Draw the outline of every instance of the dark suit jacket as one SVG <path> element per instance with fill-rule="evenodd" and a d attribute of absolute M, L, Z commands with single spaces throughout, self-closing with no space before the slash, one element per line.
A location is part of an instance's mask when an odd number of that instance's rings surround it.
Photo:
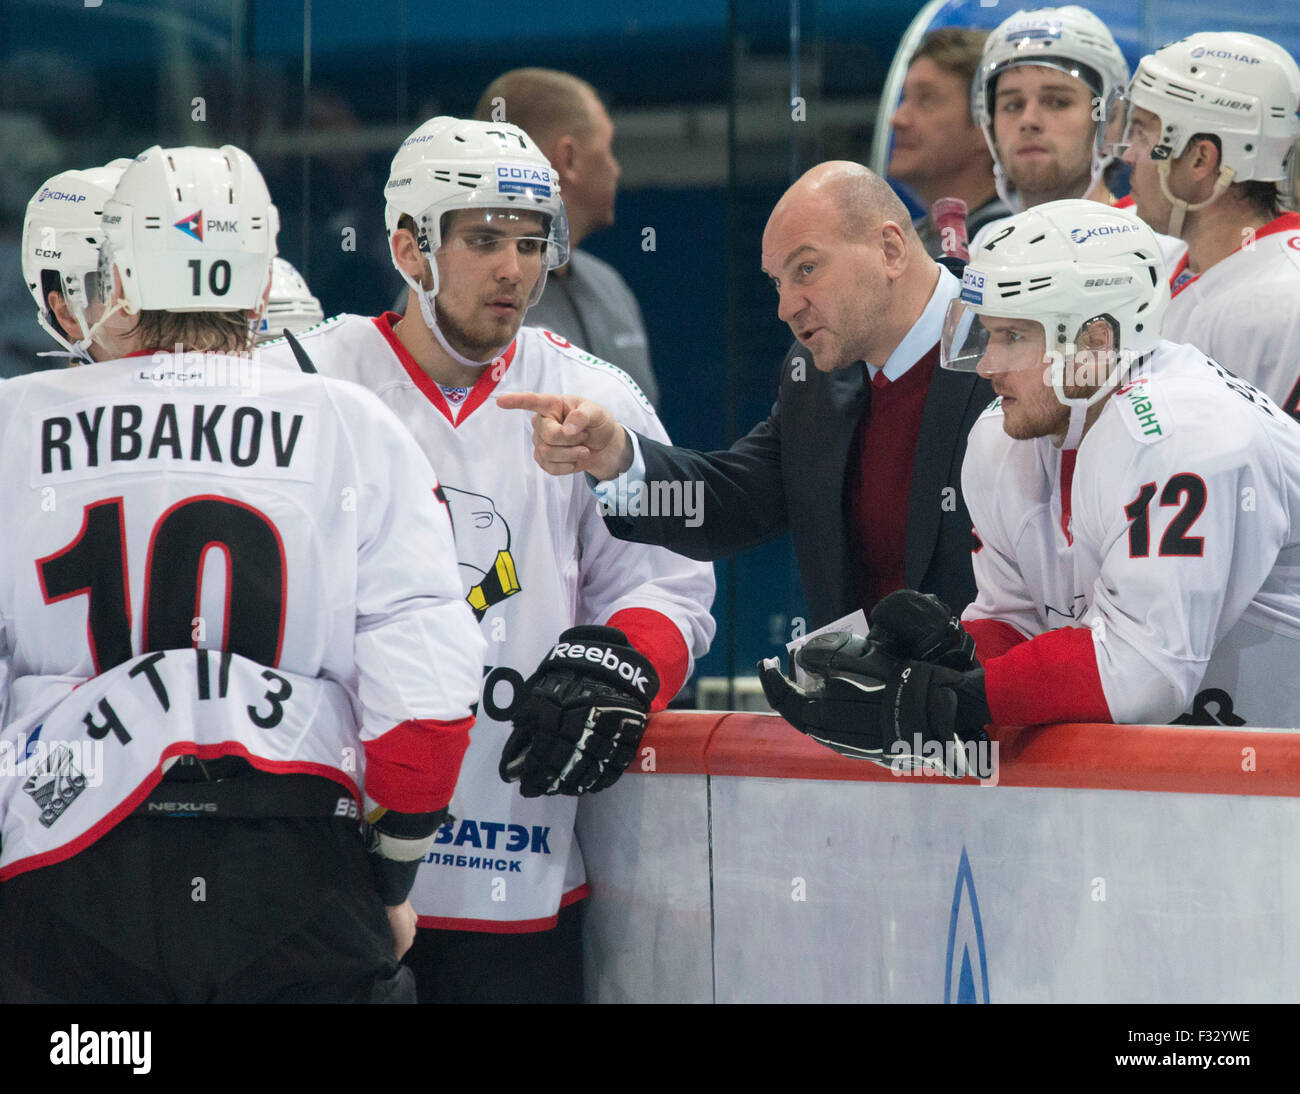
<path fill-rule="evenodd" d="M 703 482 L 701 522 L 692 528 L 679 516 L 606 516 L 607 527 L 617 538 L 664 546 L 694 559 L 711 560 L 733 555 L 790 530 L 813 629 L 859 608 L 850 561 L 852 547 L 843 494 L 851 441 L 871 395 L 865 366 L 860 363 L 825 374 L 813 368 L 809 351 L 795 343 L 782 366 L 779 394 L 770 416 L 728 450 L 709 454 L 662 444 L 639 435 L 648 481 Z M 976 591 L 971 562 L 971 520 L 960 491 L 960 473 L 970 427 L 992 398 L 990 384 L 973 376 L 936 367 L 923 412 L 910 490 L 904 574 L 909 587 L 935 594 L 958 613 L 974 598 Z M 796 368 L 795 357 L 807 363 Z"/>

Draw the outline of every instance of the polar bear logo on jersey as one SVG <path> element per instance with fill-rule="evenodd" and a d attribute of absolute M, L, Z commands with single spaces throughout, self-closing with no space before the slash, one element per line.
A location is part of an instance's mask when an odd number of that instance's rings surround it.
<path fill-rule="evenodd" d="M 510 547 L 511 535 L 508 524 L 498 511 L 492 499 L 484 495 L 441 485 L 441 494 L 449 509 L 462 576 L 467 588 L 466 598 L 478 621 L 482 620 L 488 608 L 521 591 Z"/>

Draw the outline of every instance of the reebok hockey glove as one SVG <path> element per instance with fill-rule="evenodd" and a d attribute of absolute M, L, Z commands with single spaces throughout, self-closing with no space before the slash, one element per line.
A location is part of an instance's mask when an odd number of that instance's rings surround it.
<path fill-rule="evenodd" d="M 942 600 L 930 594 L 922 594 L 912 589 L 902 589 L 888 594 L 877 603 L 871 614 L 870 640 L 879 644 L 885 652 L 897 658 L 919 660 L 961 671 L 977 668 L 974 640 Z"/>
<path fill-rule="evenodd" d="M 659 679 L 650 661 L 630 644 L 622 631 L 610 627 L 580 626 L 565 631 L 524 688 L 523 697 L 512 712 L 513 729 L 500 761 L 499 774 L 505 782 L 519 781 L 523 797 L 557 794 L 574 795 L 599 791 L 613 784 L 633 759 L 645 729 L 651 703 L 659 689 Z"/>
<path fill-rule="evenodd" d="M 769 704 L 798 730 L 847 757 L 866 759 L 897 772 L 928 768 L 959 779 L 970 772 L 964 743 L 986 741 L 982 726 L 990 720 L 984 695 L 982 670 L 962 673 L 925 662 L 892 658 L 873 641 L 843 631 L 817 636 L 795 652 L 798 665 L 825 683 L 807 692 L 785 676 L 775 658 L 759 663 L 760 679 Z"/>

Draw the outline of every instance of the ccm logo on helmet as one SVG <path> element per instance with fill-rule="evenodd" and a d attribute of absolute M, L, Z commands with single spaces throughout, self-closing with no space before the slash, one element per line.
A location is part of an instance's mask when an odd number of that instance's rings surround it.
<path fill-rule="evenodd" d="M 1070 235 L 1072 242 L 1080 244 L 1094 237 L 1101 237 L 1138 231 L 1138 225 L 1136 223 L 1129 225 L 1103 225 L 1087 229 L 1077 228 L 1071 230 Z"/>
<path fill-rule="evenodd" d="M 1211 58 L 1236 61 L 1248 64 L 1260 64 L 1260 59 L 1249 55 L 1235 53 L 1231 50 L 1221 49 L 1208 49 L 1202 45 L 1193 48 L 1189 55 L 1193 58 L 1207 57 Z"/>
<path fill-rule="evenodd" d="M 560 642 L 552 650 L 549 657 L 588 661 L 615 672 L 641 693 L 645 692 L 648 681 L 641 669 L 622 660 L 610 649 L 606 647 L 590 646 L 579 643 Z"/>

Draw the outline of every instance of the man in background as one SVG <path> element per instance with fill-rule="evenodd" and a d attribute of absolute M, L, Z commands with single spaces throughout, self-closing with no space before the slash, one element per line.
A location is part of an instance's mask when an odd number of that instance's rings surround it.
<path fill-rule="evenodd" d="M 959 198 L 967 204 L 967 235 L 972 238 L 987 222 L 1010 215 L 1010 210 L 997 194 L 992 158 L 981 130 L 974 122 L 970 108 L 970 90 L 988 35 L 987 31 L 947 26 L 930 32 L 912 57 L 903 86 L 903 97 L 891 121 L 894 139 L 888 174 L 909 186 L 927 209 L 943 197 Z M 936 258 L 943 254 L 943 239 L 928 213 L 914 222 L 927 254 Z"/>
<path fill-rule="evenodd" d="M 571 261 L 551 273 L 541 300 L 531 309 L 528 323 L 555 331 L 600 358 L 617 365 L 634 380 L 657 410 L 659 397 L 640 308 L 628 285 L 613 267 L 578 247 L 588 235 L 614 225 L 617 184 L 622 171 L 612 151 L 613 125 L 595 90 L 588 83 L 564 72 L 540 68 L 520 68 L 501 75 L 482 93 L 474 117 L 481 121 L 507 121 L 525 130 L 558 173 L 570 230 Z"/>

